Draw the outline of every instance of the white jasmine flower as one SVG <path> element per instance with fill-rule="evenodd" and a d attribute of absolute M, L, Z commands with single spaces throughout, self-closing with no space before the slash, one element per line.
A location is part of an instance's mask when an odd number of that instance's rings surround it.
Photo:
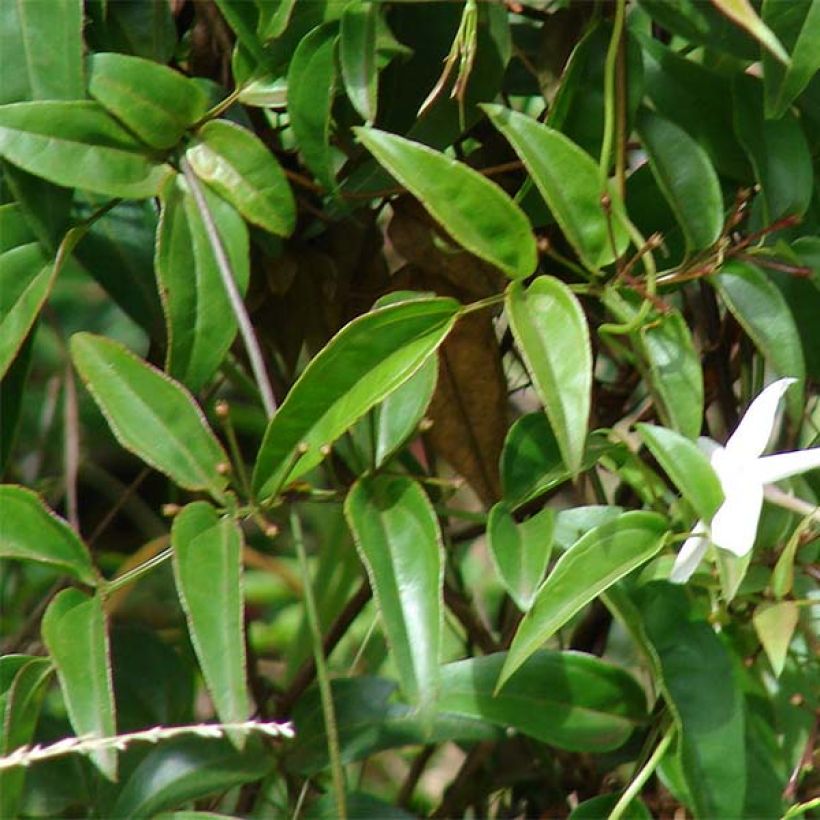
<path fill-rule="evenodd" d="M 785 392 L 796 379 L 784 378 L 768 386 L 752 403 L 724 447 L 709 439 L 701 439 L 698 444 L 707 452 L 724 494 L 724 501 L 708 526 L 703 520 L 698 521 L 677 557 L 669 579 L 682 584 L 693 574 L 711 543 L 738 556 L 746 555 L 754 545 L 766 485 L 820 467 L 820 448 L 762 456 L 773 431 L 779 404 Z"/>

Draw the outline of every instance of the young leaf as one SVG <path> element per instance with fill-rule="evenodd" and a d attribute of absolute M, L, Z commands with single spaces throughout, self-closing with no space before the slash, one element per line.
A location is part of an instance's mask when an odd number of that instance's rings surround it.
<path fill-rule="evenodd" d="M 405 477 L 377 476 L 361 478 L 354 486 L 345 501 L 345 513 L 361 558 L 365 564 L 402 687 L 407 698 L 429 712 L 437 692 L 443 621 L 442 587 L 444 566 L 441 538 L 435 513 L 429 500 L 417 483 Z"/>
<path fill-rule="evenodd" d="M 620 747 L 647 718 L 645 694 L 633 677 L 621 669 L 592 656 L 574 652 L 539 651 L 530 657 L 501 693 L 495 694 L 498 679 L 508 654 L 501 653 L 446 664 L 441 671 L 441 693 L 437 704 L 439 709 L 468 717 L 479 718 L 519 732 L 549 745 L 572 751 L 602 752 Z"/>
<path fill-rule="evenodd" d="M 206 113 L 208 102 L 206 95 L 198 85 L 180 73 L 153 61 L 118 53 L 97 53 L 90 57 L 89 93 L 147 144 L 159 150 L 168 150 L 179 142 L 186 129 Z"/>
<path fill-rule="evenodd" d="M 242 534 L 237 524 L 229 518 L 219 519 L 215 509 L 206 502 L 193 502 L 185 507 L 174 519 L 171 536 L 174 574 L 177 590 L 186 618 L 190 635 L 208 688 L 220 719 L 224 722 L 238 722 L 248 719 L 249 713 L 247 694 L 243 623 L 243 601 L 241 585 L 241 564 Z M 233 743 L 241 750 L 246 736 L 238 734 Z"/>
<path fill-rule="evenodd" d="M 316 28 L 300 41 L 290 62 L 287 80 L 288 95 L 287 100 L 290 122 L 302 157 L 305 163 L 324 187 L 332 192 L 336 187 L 332 150 L 329 143 L 332 105 L 335 91 L 337 24 L 327 24 Z"/>
<path fill-rule="evenodd" d="M 527 217 L 500 187 L 471 168 L 419 143 L 377 129 L 355 128 L 358 138 L 388 172 L 418 199 L 430 214 L 460 245 L 480 258 L 496 266 L 512 279 L 519 279 L 532 274 L 537 262 L 535 242 Z"/>
<path fill-rule="evenodd" d="M 527 288 L 517 281 L 507 288 L 506 308 L 512 330 L 548 416 L 565 464 L 570 471 L 577 473 L 581 468 L 586 440 L 591 398 L 592 372 L 592 354 L 586 317 L 579 303 L 567 286 L 554 277 L 540 276 Z"/>
<path fill-rule="evenodd" d="M 24 487 L 11 485 L 0 485 L 0 557 L 34 561 L 50 565 L 90 586 L 97 586 L 99 579 L 87 548 L 67 522 L 51 511 L 36 493 Z"/>
<path fill-rule="evenodd" d="M 588 603 L 625 575 L 648 560 L 661 549 L 668 526 L 666 520 L 657 514 L 641 511 L 630 511 L 589 531 L 560 558 L 539 591 L 532 607 L 519 625 L 497 684 L 499 691 L 522 664 L 548 639 Z"/>
<path fill-rule="evenodd" d="M 753 624 L 776 678 L 782 674 L 789 648 L 799 617 L 798 605 L 792 601 L 781 601 L 773 604 L 758 606 L 753 616 Z"/>
<path fill-rule="evenodd" d="M 772 54 L 783 63 L 788 66 L 790 62 L 789 56 L 776 36 L 758 16 L 749 0 L 712 0 L 713 4 L 725 15 L 747 31 L 753 36 Z"/>
<path fill-rule="evenodd" d="M 637 125 L 638 132 L 649 159 L 650 167 L 660 188 L 672 209 L 683 231 L 689 253 L 711 246 L 719 238 L 723 225 L 723 201 L 718 177 L 704 149 L 683 129 L 647 109 L 643 109 L 639 115 Z"/>
<path fill-rule="evenodd" d="M 252 132 L 225 120 L 212 120 L 197 131 L 196 139 L 186 152 L 186 156 L 198 177 L 233 205 L 249 221 L 276 235 L 286 237 L 293 232 L 296 220 L 296 210 L 294 197 L 286 177 L 275 157 Z"/>
<path fill-rule="evenodd" d="M 481 106 L 493 124 L 507 139 L 524 164 L 567 239 L 586 266 L 594 271 L 610 263 L 624 252 L 628 244 L 628 237 L 622 223 L 623 205 L 615 192 L 602 190 L 598 168 L 593 159 L 564 135 L 523 114 L 495 105 L 486 104 Z M 606 193 L 611 201 L 611 215 L 607 214 L 602 204 L 602 197 Z M 615 249 L 610 237 L 614 235 Z"/>
<path fill-rule="evenodd" d="M 487 537 L 491 555 L 503 585 L 521 611 L 526 612 L 532 605 L 537 590 L 545 574 L 552 549 L 555 511 L 548 507 L 521 523 L 516 522 L 506 504 L 501 501 L 490 510 L 487 523 Z"/>
<path fill-rule="evenodd" d="M 70 344 L 72 359 L 83 380 L 106 418 L 120 444 L 169 477 L 182 487 L 192 490 L 206 490 L 217 499 L 222 499 L 227 480 L 220 472 L 221 466 L 228 463 L 227 456 L 208 426 L 202 413 L 191 396 L 183 387 L 155 368 L 147 364 L 117 342 L 87 333 L 73 335 Z"/>
<path fill-rule="evenodd" d="M 60 185 L 71 188 L 76 187 L 113 197 L 142 198 L 156 196 L 163 180 L 171 171 L 170 167 L 159 163 L 144 154 L 142 146 L 95 101 L 43 101 L 0 106 L 0 156 L 24 170 Z"/>
<path fill-rule="evenodd" d="M 323 458 L 322 447 L 329 445 L 370 409 L 414 374 L 435 351 L 452 327 L 461 306 L 453 299 L 436 298 L 406 302 L 381 308 L 359 317 L 348 325 L 310 362 L 268 426 L 258 455 L 253 478 L 254 491 L 261 498 L 271 495 L 289 478 L 294 479 L 316 466 Z M 300 446 L 303 442 L 308 449 L 300 455 Z"/>
<path fill-rule="evenodd" d="M 168 340 L 166 371 L 195 392 L 202 388 L 218 368 L 236 336 L 237 326 L 201 214 L 181 174 L 163 188 L 162 206 L 156 250 L 155 266 L 166 320 Z M 207 191 L 205 195 L 228 257 L 239 291 L 244 294 L 249 280 L 249 244 L 247 228 L 243 220 L 228 203 Z"/>
<path fill-rule="evenodd" d="M 43 640 L 54 662 L 70 720 L 77 736 L 108 737 L 116 734 L 114 702 L 108 639 L 101 600 L 98 595 L 89 598 L 77 589 L 62 590 L 51 602 L 43 615 L 41 631 Z M 108 779 L 117 780 L 117 752 L 109 748 L 93 751 L 90 758 Z"/>
<path fill-rule="evenodd" d="M 378 96 L 377 35 L 376 27 L 378 10 L 374 3 L 366 2 L 361 4 L 351 3 L 347 5 L 341 17 L 339 51 L 342 74 L 346 92 L 356 110 L 366 122 L 371 123 L 376 119 Z"/>

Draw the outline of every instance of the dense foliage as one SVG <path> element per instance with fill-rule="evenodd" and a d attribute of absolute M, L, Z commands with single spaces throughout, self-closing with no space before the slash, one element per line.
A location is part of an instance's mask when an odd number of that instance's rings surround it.
<path fill-rule="evenodd" d="M 0 413 L 0 536 L 3 655 L 0 659 L 0 817 L 189 817 L 666 817 L 771 818 L 816 812 L 818 513 L 820 494 L 820 0 L 531 0 L 436 2 L 346 0 L 0 0 Z"/>

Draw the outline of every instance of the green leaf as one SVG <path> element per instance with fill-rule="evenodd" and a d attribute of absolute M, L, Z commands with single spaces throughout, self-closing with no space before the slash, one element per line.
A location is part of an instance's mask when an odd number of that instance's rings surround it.
<path fill-rule="evenodd" d="M 376 118 L 378 98 L 377 36 L 377 23 L 378 9 L 374 3 L 348 3 L 341 17 L 339 51 L 341 70 L 346 92 L 355 109 L 367 123 L 372 123 Z"/>
<path fill-rule="evenodd" d="M 287 77 L 287 100 L 290 122 L 302 159 L 323 186 L 332 192 L 336 187 L 333 154 L 330 144 L 331 110 L 334 97 L 336 78 L 336 47 L 338 26 L 334 23 L 317 27 L 300 41 L 291 59 Z"/>
<path fill-rule="evenodd" d="M 89 63 L 89 93 L 147 144 L 159 150 L 170 149 L 179 142 L 186 129 L 206 113 L 208 101 L 205 94 L 198 85 L 178 72 L 147 59 L 114 53 L 98 53 L 91 56 Z"/>
<path fill-rule="evenodd" d="M 184 178 L 177 174 L 163 189 L 155 265 L 166 321 L 168 344 L 166 362 L 166 371 L 195 393 L 204 386 L 221 364 L 236 335 L 237 324 L 201 214 Z M 224 247 L 239 291 L 244 295 L 249 281 L 249 242 L 247 228 L 243 220 L 228 203 L 206 190 L 205 196 Z"/>
<path fill-rule="evenodd" d="M 89 46 L 95 51 L 120 52 L 146 58 L 164 64 L 172 59 L 177 43 L 177 31 L 170 3 L 154 0 L 132 0 L 128 2 L 99 0 L 95 3 L 86 2 L 86 12 L 89 18 L 85 33 Z"/>
<path fill-rule="evenodd" d="M 93 334 L 79 333 L 71 338 L 70 346 L 73 362 L 121 445 L 169 477 L 182 487 L 192 490 L 206 490 L 217 499 L 222 499 L 227 480 L 220 472 L 221 466 L 228 463 L 227 456 L 209 428 L 201 411 L 185 389 L 160 371 L 144 362 L 119 343 Z"/>
<path fill-rule="evenodd" d="M 630 511 L 591 530 L 562 555 L 538 592 L 534 604 L 519 625 L 497 684 L 498 691 L 534 652 L 562 626 L 592 600 L 621 578 L 656 554 L 662 546 L 668 527 L 666 520 L 657 514 L 641 511 Z"/>
<path fill-rule="evenodd" d="M 221 196 L 228 200 L 249 221 L 276 235 L 286 237 L 293 232 L 296 220 L 295 200 L 286 176 L 274 156 L 253 133 L 235 124 L 222 120 L 210 121 L 198 131 L 194 143 L 186 152 L 186 156 L 197 175 Z"/>
<path fill-rule="evenodd" d="M 31 367 L 33 344 L 37 329 L 33 329 L 23 343 L 8 371 L 0 379 L 0 429 L 0 479 L 2 477 L 15 445 L 19 428 L 21 424 L 24 400 L 27 396 L 26 386 Z"/>
<path fill-rule="evenodd" d="M 409 745 L 433 744 L 448 741 L 473 742 L 503 737 L 502 730 L 485 722 L 447 713 L 435 714 L 431 721 L 421 716 L 418 709 L 396 701 L 394 695 L 397 687 L 394 682 L 381 678 L 361 676 L 350 679 L 334 679 L 331 683 L 342 763 L 347 763 L 367 757 L 381 750 Z M 285 761 L 286 770 L 302 774 L 313 774 L 328 768 L 327 739 L 317 687 L 313 687 L 301 698 L 294 711 L 292 718 L 295 729 L 295 739 L 288 749 Z"/>
<path fill-rule="evenodd" d="M 429 500 L 418 484 L 406 477 L 376 476 L 359 479 L 345 500 L 345 513 L 361 558 L 367 569 L 374 595 L 405 695 L 429 713 L 437 691 L 441 648 L 443 616 L 442 588 L 444 567 L 441 538 L 435 513 Z"/>
<path fill-rule="evenodd" d="M 259 4 L 259 11 L 258 34 L 263 41 L 279 37 L 286 29 L 297 0 L 265 0 Z"/>
<path fill-rule="evenodd" d="M 709 522 L 723 502 L 723 492 L 719 481 L 707 458 L 695 444 L 675 431 L 649 424 L 637 424 L 637 429 L 642 439 L 661 466 L 694 509 L 700 518 Z"/>
<path fill-rule="evenodd" d="M 115 711 L 108 640 L 102 604 L 99 596 L 88 597 L 77 589 L 66 589 L 57 594 L 46 609 L 41 626 L 42 638 L 55 665 L 71 723 L 77 736 L 108 737 L 116 734 Z M 109 780 L 117 780 L 117 751 L 109 748 L 94 751 L 89 755 L 97 767 Z"/>
<path fill-rule="evenodd" d="M 637 129 L 650 163 L 650 167 L 660 188 L 672 209 L 683 231 L 689 253 L 711 246 L 720 237 L 723 226 L 723 201 L 718 177 L 704 149 L 685 131 L 670 121 L 643 108 L 638 117 Z"/>
<path fill-rule="evenodd" d="M 32 243 L 37 237 L 31 228 L 25 216 L 21 205 L 16 202 L 9 202 L 0 206 L 0 255 L 16 247 Z"/>
<path fill-rule="evenodd" d="M 566 467 L 574 473 L 580 471 L 584 453 L 590 409 L 592 377 L 592 353 L 586 317 L 577 299 L 565 284 L 552 277 L 540 276 L 526 288 L 520 283 L 514 283 L 507 288 L 506 309 L 514 336 L 532 377 L 535 388 L 544 406 Z"/>
<path fill-rule="evenodd" d="M 345 799 L 348 816 L 361 820 L 414 820 L 416 814 L 411 814 L 396 806 L 363 792 L 346 792 Z M 328 792 L 323 795 L 306 810 L 305 815 L 306 820 L 337 820 L 338 816 L 334 794 Z"/>
<path fill-rule="evenodd" d="M 753 617 L 753 622 L 755 630 L 772 667 L 775 677 L 780 677 L 784 667 L 790 644 L 797 626 L 799 615 L 798 605 L 793 601 L 781 601 L 773 604 L 764 604 L 756 608 Z"/>
<path fill-rule="evenodd" d="M 785 65 L 789 65 L 790 61 L 789 56 L 776 36 L 758 16 L 749 0 L 712 0 L 713 4 L 727 17 L 750 33 L 772 54 Z"/>
<path fill-rule="evenodd" d="M 76 187 L 113 197 L 142 198 L 156 196 L 163 180 L 171 171 L 169 166 L 156 162 L 144 154 L 139 143 L 96 102 L 77 101 L 69 102 L 48 101 L 12 104 L 0 107 L 0 156 L 24 170 L 60 185 L 71 188 Z"/>
<path fill-rule="evenodd" d="M 603 820 L 609 816 L 621 795 L 617 793 L 600 795 L 589 799 L 578 805 L 570 814 L 568 820 Z M 634 798 L 620 816 L 625 820 L 652 820 L 652 815 L 641 800 Z"/>
<path fill-rule="evenodd" d="M 612 262 L 626 250 L 628 237 L 622 223 L 623 205 L 616 192 L 602 190 L 598 167 L 592 158 L 560 132 L 539 123 L 530 117 L 497 105 L 486 104 L 481 106 L 495 127 L 504 135 L 524 164 L 567 239 L 586 266 L 594 271 Z M 606 192 L 611 200 L 611 232 L 614 236 L 617 253 L 613 250 L 610 232 L 609 219 L 600 201 Z"/>
<path fill-rule="evenodd" d="M 0 557 L 32 561 L 48 564 L 90 586 L 97 586 L 99 579 L 87 548 L 73 529 L 61 518 L 48 508 L 37 494 L 24 487 L 12 485 L 0 485 Z"/>
<path fill-rule="evenodd" d="M 0 660 L 0 678 L 5 678 L 6 671 L 14 675 L 6 692 L 1 693 L 0 704 L 4 704 L 2 711 L 2 734 L 0 738 L 0 756 L 4 756 L 18 748 L 29 744 L 33 738 L 42 704 L 53 669 L 50 659 L 23 656 L 6 656 Z M 22 767 L 0 770 L 0 817 L 20 817 L 20 801 L 23 791 L 26 769 Z M 6 668 L 13 665 L 16 669 Z"/>
<path fill-rule="evenodd" d="M 726 306 L 779 377 L 794 377 L 800 381 L 786 394 L 786 405 L 795 424 L 799 424 L 803 412 L 805 367 L 799 334 L 787 303 L 779 290 L 760 269 L 743 261 L 731 260 L 715 275 L 709 278 L 710 283 L 715 287 Z"/>
<path fill-rule="evenodd" d="M 553 538 L 555 547 L 563 551 L 568 549 L 580 539 L 587 532 L 607 522 L 618 518 L 625 510 L 621 507 L 610 505 L 586 505 L 569 509 L 557 511 Z"/>
<path fill-rule="evenodd" d="M 371 408 L 411 377 L 435 351 L 452 327 L 460 308 L 457 301 L 447 298 L 410 301 L 378 309 L 362 316 L 345 326 L 309 364 L 288 395 L 269 425 L 262 443 L 254 472 L 253 485 L 257 496 L 264 498 L 276 492 L 288 478 L 295 479 L 320 463 L 323 457 L 322 448 L 329 445 Z M 308 448 L 305 453 L 298 452 L 303 442 Z"/>
<path fill-rule="evenodd" d="M 242 533 L 235 521 L 229 518 L 219 518 L 215 509 L 208 502 L 190 503 L 175 517 L 171 534 L 174 575 L 178 594 L 185 614 L 190 636 L 218 715 L 222 722 L 239 722 L 247 719 L 250 711 L 247 695 L 241 580 Z M 246 735 L 240 734 L 234 738 L 234 745 L 241 749 Z"/>
<path fill-rule="evenodd" d="M 82 51 L 83 3 L 79 0 L 51 0 L 44 2 L 18 1 L 0 3 L 0 47 L 4 68 L 0 73 L 0 104 L 29 100 L 61 99 L 68 100 L 82 98 L 84 94 Z"/>
<path fill-rule="evenodd" d="M 508 654 L 502 653 L 450 663 L 442 667 L 439 709 L 494 723 L 506 729 L 510 728 L 549 745 L 575 752 L 603 752 L 620 747 L 647 718 L 645 693 L 634 678 L 622 669 L 583 653 L 540 651 L 530 657 L 500 694 L 495 694 L 498 680 Z"/>
<path fill-rule="evenodd" d="M 497 267 L 513 280 L 529 276 L 537 266 L 537 256 L 535 241 L 527 217 L 501 188 L 473 169 L 423 145 L 377 129 L 355 128 L 358 138 L 382 166 L 403 186 L 417 198 L 435 220 L 465 249 Z"/>
<path fill-rule="evenodd" d="M 123 785 L 110 816 L 120 818 L 136 818 L 153 817 L 161 811 L 178 807 L 212 794 L 219 795 L 244 783 L 259 780 L 269 773 L 274 761 L 269 751 L 259 742 L 249 742 L 241 753 L 224 740 L 196 737 L 185 737 L 165 742 L 150 750 Z"/>
<path fill-rule="evenodd" d="M 691 621 L 686 591 L 681 587 L 663 581 L 652 583 L 643 588 L 638 601 L 645 631 L 660 661 L 662 677 L 659 681 L 666 700 L 674 714 L 681 734 L 678 751 L 696 818 L 741 817 L 746 785 L 743 696 L 733 668 L 732 658 L 712 627 L 703 621 Z"/>
<path fill-rule="evenodd" d="M 490 511 L 487 523 L 487 536 L 490 552 L 502 583 L 520 610 L 527 612 L 531 606 L 537 590 L 546 571 L 552 549 L 555 511 L 548 507 L 521 523 L 515 521 L 506 502 L 499 502 Z"/>

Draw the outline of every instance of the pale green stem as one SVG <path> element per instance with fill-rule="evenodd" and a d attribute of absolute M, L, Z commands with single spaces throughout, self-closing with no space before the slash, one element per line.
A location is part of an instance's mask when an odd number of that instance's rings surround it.
<path fill-rule="evenodd" d="M 261 350 L 241 295 L 236 285 L 231 266 L 220 235 L 198 179 L 187 160 L 183 156 L 180 166 L 199 210 L 220 274 L 225 289 L 244 342 L 255 380 L 259 388 L 265 412 L 269 419 L 276 413 L 276 404 L 272 388 L 265 367 Z"/>
<path fill-rule="evenodd" d="M 801 499 L 788 494 L 774 485 L 764 485 L 764 496 L 769 502 L 808 518 L 820 522 L 820 507 L 811 504 Z"/>
<path fill-rule="evenodd" d="M 625 10 L 625 0 L 617 0 L 616 10 L 612 33 L 605 61 L 604 72 L 604 128 L 599 170 L 602 190 L 606 190 L 613 142 L 615 137 L 616 121 L 615 77 L 617 60 L 623 29 Z"/>
<path fill-rule="evenodd" d="M 304 591 L 306 615 L 312 638 L 317 679 L 326 731 L 337 817 L 341 820 L 347 819 L 344 777 L 341 760 L 337 725 L 327 665 L 325 657 L 321 629 L 305 549 L 301 521 L 293 506 L 290 513 L 290 525 L 298 558 Z"/>
<path fill-rule="evenodd" d="M 120 576 L 113 579 L 105 584 L 103 588 L 103 596 L 107 597 L 117 590 L 134 582 L 146 574 L 172 557 L 173 553 L 172 548 L 166 549 Z"/>

